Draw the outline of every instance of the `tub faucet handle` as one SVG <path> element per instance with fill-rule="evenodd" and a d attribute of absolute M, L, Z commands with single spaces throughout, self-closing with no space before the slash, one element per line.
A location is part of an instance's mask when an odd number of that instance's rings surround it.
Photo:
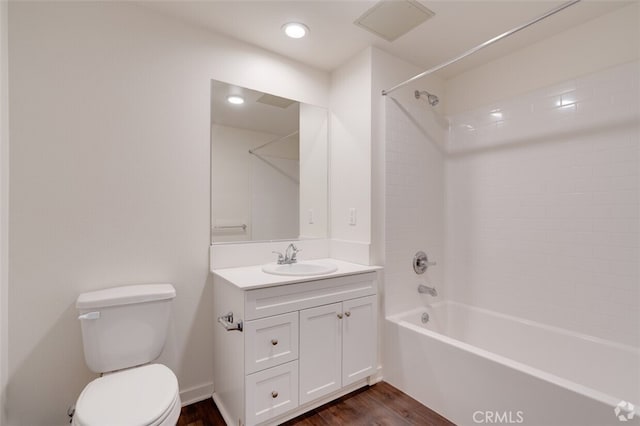
<path fill-rule="evenodd" d="M 423 274 L 427 270 L 428 266 L 436 265 L 436 262 L 432 262 L 428 260 L 426 253 L 422 251 L 418 251 L 415 255 L 413 259 L 413 267 L 414 271 L 418 274 Z"/>

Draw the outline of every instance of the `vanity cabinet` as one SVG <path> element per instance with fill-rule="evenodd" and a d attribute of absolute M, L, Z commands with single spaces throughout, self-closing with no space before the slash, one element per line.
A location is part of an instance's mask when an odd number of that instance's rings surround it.
<path fill-rule="evenodd" d="M 216 314 L 229 319 L 228 313 L 232 312 L 234 324 L 242 323 L 242 330 L 226 330 L 234 327 L 217 324 L 214 329 L 214 399 L 228 425 L 249 426 L 280 423 L 367 384 L 367 379 L 377 372 L 377 272 L 366 272 L 342 276 L 292 282 L 280 285 L 256 286 L 246 289 L 221 274 L 214 273 L 214 307 Z"/>
<path fill-rule="evenodd" d="M 300 380 L 299 399 L 301 404 L 312 401 L 375 373 L 376 369 L 377 313 L 376 296 L 369 296 L 321 306 L 300 311 L 300 355 L 299 370 Z"/>

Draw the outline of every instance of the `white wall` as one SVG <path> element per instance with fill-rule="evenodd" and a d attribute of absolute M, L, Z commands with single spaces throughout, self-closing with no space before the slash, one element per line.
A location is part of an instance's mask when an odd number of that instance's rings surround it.
<path fill-rule="evenodd" d="M 284 158 L 258 154 L 251 157 L 251 211 L 252 237 L 258 241 L 291 239 L 299 237 L 299 194 L 300 188 L 299 159 Z"/>
<path fill-rule="evenodd" d="M 251 217 L 250 166 L 248 150 L 274 139 L 274 135 L 213 124 L 211 134 L 211 192 L 215 197 L 211 204 L 212 242 L 243 241 L 250 240 L 252 227 L 250 221 Z M 247 230 L 238 229 L 216 231 L 215 226 L 230 226 L 240 224 L 247 224 Z"/>
<path fill-rule="evenodd" d="M 639 96 L 637 62 L 640 56 L 640 5 L 636 2 L 446 81 L 448 111 L 452 111 L 448 150 L 452 153 L 447 163 L 447 258 L 446 281 L 453 299 L 626 343 L 638 344 L 638 231 L 638 142 L 637 115 Z M 500 109 L 501 117 L 492 116 L 490 112 Z"/>
<path fill-rule="evenodd" d="M 392 56 L 376 48 L 367 48 L 332 73 L 331 98 L 331 131 L 330 166 L 331 194 L 331 256 L 364 264 L 385 264 L 384 228 L 385 186 L 385 97 L 381 96 L 382 91 L 419 72 L 420 68 Z M 440 94 L 444 92 L 443 82 L 437 77 L 433 76 L 397 92 L 395 96 L 413 97 L 413 90 L 427 88 Z M 352 207 L 356 209 L 356 225 L 349 225 L 349 211 Z"/>
<path fill-rule="evenodd" d="M 314 105 L 300 104 L 300 195 L 300 238 L 327 238 L 329 228 L 328 223 L 328 187 L 329 183 L 328 170 L 328 113 L 326 109 Z"/>
<path fill-rule="evenodd" d="M 209 210 L 210 79 L 217 79 L 313 104 L 327 106 L 328 75 L 247 45 L 197 30 L 134 5 L 122 3 L 17 3 L 9 4 L 10 29 L 11 187 L 10 256 L 9 403 L 10 424 L 49 425 L 67 423 L 66 410 L 93 375 L 85 367 L 74 303 L 78 293 L 116 284 L 144 282 L 172 282 L 177 289 L 171 338 L 160 360 L 177 373 L 185 401 L 211 393 L 213 351 L 211 333 L 214 322 L 211 285 L 208 272 Z"/>
<path fill-rule="evenodd" d="M 216 197 L 211 206 L 212 242 L 221 242 L 297 238 L 299 233 L 298 218 L 299 145 L 297 137 L 291 137 L 263 148 L 255 153 L 263 158 L 252 155 L 249 151 L 269 142 L 278 139 L 278 135 L 212 124 L 211 145 L 211 193 Z M 261 192 L 266 189 L 264 185 L 275 188 L 282 188 L 278 202 L 282 204 L 275 214 L 268 214 L 272 209 L 258 208 L 252 201 L 257 198 L 261 198 Z M 274 163 L 281 161 L 273 156 L 289 159 L 295 162 L 295 170 L 288 177 L 278 172 L 274 167 L 282 168 Z M 233 226 L 242 224 L 248 225 L 245 231 L 239 228 L 216 230 L 215 226 Z M 255 213 L 261 225 L 257 229 L 252 218 Z M 274 194 L 276 190 L 268 190 L 265 195 Z M 265 200 L 270 206 L 274 203 Z M 270 223 L 274 226 L 264 226 Z M 255 183 L 261 186 L 256 188 Z M 287 215 L 282 212 L 292 213 Z"/>
<path fill-rule="evenodd" d="M 420 280 L 411 267 L 411 259 L 417 250 L 426 250 L 432 257 L 440 260 L 443 244 L 441 231 L 444 227 L 442 213 L 444 209 L 442 197 L 444 193 L 442 158 L 428 156 L 433 153 L 434 144 L 441 144 L 445 136 L 442 129 L 427 119 L 427 126 L 431 132 L 430 137 L 425 134 L 423 125 L 415 124 L 430 116 L 435 117 L 434 111 L 413 97 L 413 91 L 419 88 L 439 93 L 443 90 L 443 82 L 437 77 L 433 76 L 399 90 L 388 96 L 382 96 L 381 92 L 420 72 L 419 68 L 376 48 L 372 48 L 371 118 L 372 124 L 372 149 L 371 178 L 372 189 L 371 263 L 385 266 L 379 285 L 379 309 L 384 315 L 379 316 L 379 330 L 384 330 L 385 316 L 421 302 L 417 292 L 417 284 Z M 380 335 L 378 358 L 383 367 L 389 362 L 383 357 L 388 336 Z M 442 293 L 442 270 L 431 269 L 427 275 L 436 281 Z M 427 210 L 418 219 L 418 200 L 431 200 L 428 206 L 423 202 L 419 203 Z M 422 186 L 423 180 L 428 180 L 430 184 L 415 191 L 416 184 Z M 422 168 L 421 164 L 436 164 L 435 168 Z M 401 176 L 407 171 L 407 180 Z M 412 140 L 399 140 L 410 136 Z"/>
<path fill-rule="evenodd" d="M 6 408 L 5 410 L 7 376 L 8 372 L 8 247 L 8 216 L 9 186 L 8 182 L 9 174 L 9 142 L 8 75 L 8 2 L 0 2 L 0 141 L 0 425 L 6 424 Z"/>
<path fill-rule="evenodd" d="M 380 95 L 382 91 L 420 72 L 418 68 L 375 48 L 374 53 L 373 101 L 374 105 L 374 149 L 380 148 L 374 167 L 376 177 L 382 175 L 386 184 L 375 190 L 387 201 L 373 210 L 384 210 L 384 216 L 380 215 L 373 235 L 378 235 L 375 241 L 384 241 L 383 250 L 385 271 L 384 278 L 384 307 L 386 315 L 391 314 L 442 298 L 446 293 L 444 281 L 444 188 L 444 146 L 448 124 L 441 115 L 442 105 L 432 107 L 423 100 L 414 99 L 413 90 L 425 90 L 440 95 L 444 89 L 444 82 L 436 76 L 423 79 L 384 97 Z M 439 265 L 429 268 L 425 275 L 417 275 L 411 266 L 413 257 L 418 250 L 426 251 L 431 261 L 436 261 Z M 420 283 L 436 287 L 439 293 L 439 298 L 418 294 L 417 287 Z"/>
<path fill-rule="evenodd" d="M 447 167 L 447 278 L 451 299 L 634 346 L 640 346 L 640 272 L 637 265 L 640 254 L 640 63 L 635 61 L 474 110 L 452 116 Z"/>
<path fill-rule="evenodd" d="M 640 51 L 640 3 L 632 1 L 629 6 L 622 8 L 572 28 L 491 62 L 468 71 L 446 81 L 446 113 L 451 114 L 475 108 L 604 69 L 636 59 Z"/>
<path fill-rule="evenodd" d="M 331 256 L 368 265 L 371 235 L 371 49 L 367 49 L 358 54 L 331 74 L 330 115 L 330 206 L 331 214 L 330 219 L 332 246 Z M 353 207 L 356 211 L 356 225 L 349 225 L 349 211 Z"/>
<path fill-rule="evenodd" d="M 422 71 L 419 67 L 401 60 L 377 48 L 372 48 L 372 84 L 371 91 L 372 113 L 372 164 L 371 168 L 372 182 L 372 221 L 371 250 L 372 264 L 385 264 L 385 197 L 386 139 L 385 135 L 386 129 L 385 107 L 387 97 L 382 95 L 382 91 L 388 89 Z M 390 96 L 409 99 L 412 92 L 417 88 L 411 85 Z M 428 81 L 421 84 L 430 84 L 435 77 L 430 77 Z"/>

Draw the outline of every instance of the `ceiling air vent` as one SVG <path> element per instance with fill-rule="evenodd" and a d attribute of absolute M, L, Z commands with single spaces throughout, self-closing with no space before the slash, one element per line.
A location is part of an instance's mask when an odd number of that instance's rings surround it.
<path fill-rule="evenodd" d="M 412 0 L 382 0 L 376 4 L 355 21 L 354 24 L 390 42 L 395 40 L 435 15 L 435 13 L 416 1 Z"/>
<path fill-rule="evenodd" d="M 296 102 L 292 100 L 268 94 L 264 94 L 259 98 L 258 98 L 256 102 L 276 107 L 283 108 L 283 109 L 288 107 L 292 104 Z"/>

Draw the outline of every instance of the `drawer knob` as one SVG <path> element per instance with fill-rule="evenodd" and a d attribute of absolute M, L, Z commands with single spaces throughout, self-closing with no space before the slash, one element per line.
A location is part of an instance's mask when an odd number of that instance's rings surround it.
<path fill-rule="evenodd" d="M 278 392 L 276 391 L 272 391 L 271 395 L 274 399 L 278 397 Z"/>
<path fill-rule="evenodd" d="M 345 315 L 348 317 L 352 314 L 348 311 L 344 313 L 346 314 Z"/>
<path fill-rule="evenodd" d="M 272 339 L 271 342 L 272 345 L 275 346 L 278 344 L 278 340 L 276 339 Z"/>
<path fill-rule="evenodd" d="M 337 316 L 340 320 L 341 319 L 343 318 L 343 314 L 342 313 L 338 313 Z"/>

